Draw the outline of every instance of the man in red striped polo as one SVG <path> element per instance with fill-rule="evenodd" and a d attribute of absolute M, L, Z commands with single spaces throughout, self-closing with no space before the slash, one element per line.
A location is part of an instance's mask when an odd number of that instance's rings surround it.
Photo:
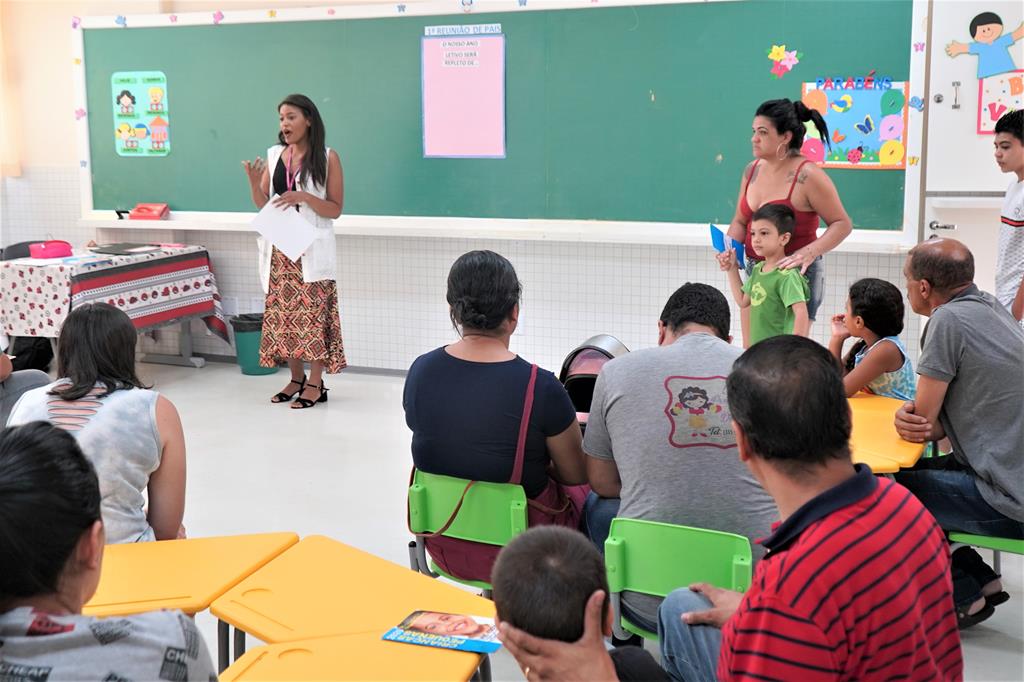
<path fill-rule="evenodd" d="M 810 339 L 782 335 L 755 345 L 736 361 L 727 384 L 728 401 L 737 436 L 740 457 L 778 505 L 782 521 L 762 544 L 769 550 L 757 568 L 746 595 L 700 583 L 671 593 L 658 615 L 663 664 L 674 680 L 713 680 L 962 679 L 963 661 L 953 602 L 948 544 L 934 519 L 914 496 L 895 482 L 874 477 L 867 466 L 851 464 L 849 445 L 851 418 L 841 378 L 829 353 Z"/>

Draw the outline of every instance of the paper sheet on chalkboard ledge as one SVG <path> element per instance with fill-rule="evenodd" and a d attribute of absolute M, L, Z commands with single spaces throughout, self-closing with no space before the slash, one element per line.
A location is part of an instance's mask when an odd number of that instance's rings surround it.
<path fill-rule="evenodd" d="M 297 261 L 311 245 L 315 236 L 315 227 L 291 207 L 281 209 L 274 206 L 269 200 L 251 223 L 257 232 L 271 243 L 288 258 L 293 261 Z"/>

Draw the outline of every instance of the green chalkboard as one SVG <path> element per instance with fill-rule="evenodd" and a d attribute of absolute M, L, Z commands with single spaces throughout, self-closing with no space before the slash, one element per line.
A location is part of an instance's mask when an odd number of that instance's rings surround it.
<path fill-rule="evenodd" d="M 742 167 L 750 160 L 750 124 L 757 104 L 775 97 L 799 98 L 801 81 L 828 75 L 862 75 L 871 70 L 899 81 L 909 77 L 911 0 L 885 0 L 844 2 L 763 0 L 463 15 L 86 30 L 84 35 L 94 204 L 97 209 L 125 208 L 144 201 L 164 201 L 178 211 L 253 211 L 240 161 L 262 155 L 276 141 L 278 101 L 289 92 L 304 92 L 317 102 L 327 124 L 328 144 L 339 151 L 346 175 L 346 214 L 695 222 L 727 222 L 733 214 Z M 427 25 L 501 22 L 507 45 L 507 159 L 423 159 L 422 143 L 420 39 Z M 172 152 L 165 158 L 126 158 L 116 155 L 109 86 L 112 72 L 162 70 L 173 93 Z M 829 170 L 856 227 L 897 230 L 902 224 L 904 171 Z M 780 42 L 803 53 L 803 61 L 781 79 L 772 77 L 766 50 Z"/>

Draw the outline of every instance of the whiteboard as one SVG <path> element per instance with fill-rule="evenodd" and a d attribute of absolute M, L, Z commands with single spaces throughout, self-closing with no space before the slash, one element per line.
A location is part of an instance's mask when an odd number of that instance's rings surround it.
<path fill-rule="evenodd" d="M 1009 35 L 1019 26 L 1024 16 L 1024 3 L 1019 1 L 937 0 L 932 5 L 931 29 L 931 44 L 926 46 L 931 60 L 930 86 L 927 155 L 924 161 L 927 165 L 926 191 L 930 193 L 981 192 L 1004 192 L 1013 178 L 1000 172 L 993 155 L 993 135 L 977 134 L 979 81 L 977 55 L 965 54 L 952 58 L 946 55 L 946 46 L 953 40 L 964 43 L 971 42 L 969 27 L 973 18 L 985 10 L 996 13 L 1003 20 L 1003 35 Z M 1024 69 L 1024 40 L 1019 40 L 1009 49 L 1017 68 Z M 958 97 L 953 82 L 960 82 Z M 936 95 L 942 95 L 943 102 L 935 102 Z M 959 109 L 953 109 L 954 103 L 959 103 Z"/>

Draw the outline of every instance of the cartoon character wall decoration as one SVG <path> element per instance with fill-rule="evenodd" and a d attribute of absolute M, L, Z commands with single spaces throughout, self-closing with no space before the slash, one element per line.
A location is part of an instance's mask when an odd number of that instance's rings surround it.
<path fill-rule="evenodd" d="M 169 153 L 169 104 L 166 75 L 162 72 L 156 71 L 118 72 L 111 75 L 114 128 L 115 150 L 120 157 L 162 157 Z M 143 98 L 136 107 L 137 96 Z"/>
<path fill-rule="evenodd" d="M 872 71 L 863 77 L 834 76 L 803 83 L 802 100 L 806 106 L 819 111 L 829 128 L 832 145 L 828 150 L 821 140 L 808 134 L 802 149 L 804 155 L 825 167 L 868 169 L 903 169 L 906 165 L 906 130 L 909 105 L 908 86 L 905 82 L 897 82 Z"/>
<path fill-rule="evenodd" d="M 977 78 L 982 79 L 1016 70 L 1018 68 L 1015 64 L 1010 49 L 1012 45 L 1024 36 L 1024 20 L 1010 33 L 1005 33 L 1003 22 L 1000 16 L 992 12 L 981 12 L 971 22 L 969 27 L 972 43 L 963 43 L 953 40 L 946 47 L 946 54 L 954 58 L 964 54 L 976 55 L 978 59 Z"/>

